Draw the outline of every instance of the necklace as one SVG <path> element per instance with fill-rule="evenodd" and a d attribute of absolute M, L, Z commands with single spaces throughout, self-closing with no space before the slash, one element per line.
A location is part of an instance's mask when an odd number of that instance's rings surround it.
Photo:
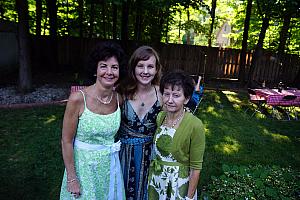
<path fill-rule="evenodd" d="M 145 104 L 141 98 L 139 94 L 138 96 L 137 92 L 136 94 L 139 98 L 141 102 L 140 106 L 143 107 L 145 106 Z"/>
<path fill-rule="evenodd" d="M 107 101 L 102 100 L 98 95 L 96 95 L 96 99 L 101 103 L 107 105 L 111 103 L 113 95 L 113 93 L 112 91 L 111 95 Z"/>
<path fill-rule="evenodd" d="M 182 114 L 178 118 L 174 120 L 172 125 L 171 128 L 174 128 L 180 120 L 181 120 L 184 114 L 184 111 L 182 111 Z M 166 122 L 169 121 L 166 119 Z M 167 125 L 167 122 L 166 125 Z M 166 117 L 167 118 L 167 117 Z"/>
<path fill-rule="evenodd" d="M 96 99 L 101 103 L 105 105 L 107 105 L 111 103 L 113 95 L 113 92 L 111 92 L 111 94 L 107 101 L 102 100 L 102 98 L 97 95 L 96 94 Z M 96 85 L 94 84 L 95 89 L 96 87 Z"/>

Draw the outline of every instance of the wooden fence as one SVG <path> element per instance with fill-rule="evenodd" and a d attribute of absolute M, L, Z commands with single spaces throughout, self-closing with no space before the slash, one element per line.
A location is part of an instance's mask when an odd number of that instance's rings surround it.
<path fill-rule="evenodd" d="M 209 48 L 205 46 L 186 45 L 176 44 L 149 44 L 157 50 L 160 56 L 163 67 L 163 71 L 168 71 L 172 69 L 181 69 L 190 74 L 204 74 L 207 81 L 214 79 L 229 79 L 238 80 L 240 65 L 240 56 L 241 50 L 228 48 L 219 48 L 215 47 Z M 282 67 L 276 56 L 269 53 L 264 53 L 259 59 L 252 78 L 259 83 L 265 81 L 270 84 L 276 84 L 281 80 L 287 84 L 292 83 L 300 69 L 300 59 L 298 55 L 286 55 L 283 61 Z M 61 68 L 61 72 L 67 68 L 76 71 L 81 71 L 85 65 L 87 56 L 95 44 L 101 40 L 97 39 L 83 39 L 66 37 L 68 38 L 58 38 L 58 64 Z M 35 65 L 41 67 L 43 63 L 51 63 L 51 54 L 49 51 L 51 45 L 51 41 L 47 38 L 43 38 L 33 40 L 33 58 L 35 58 Z M 245 71 L 247 77 L 249 71 L 252 59 L 252 51 L 246 52 L 246 62 Z M 143 45 L 133 42 L 129 42 L 127 48 L 128 55 L 130 55 L 138 46 Z M 282 74 L 279 73 L 281 69 Z"/>

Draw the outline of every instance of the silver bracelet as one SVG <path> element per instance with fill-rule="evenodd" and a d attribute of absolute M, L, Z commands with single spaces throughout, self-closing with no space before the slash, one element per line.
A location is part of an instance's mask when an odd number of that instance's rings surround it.
<path fill-rule="evenodd" d="M 189 198 L 187 195 L 185 198 L 185 200 L 193 200 L 193 198 Z"/>
<path fill-rule="evenodd" d="M 77 181 L 77 178 L 73 178 L 75 179 L 67 180 L 67 183 L 71 183 L 72 182 Z"/>

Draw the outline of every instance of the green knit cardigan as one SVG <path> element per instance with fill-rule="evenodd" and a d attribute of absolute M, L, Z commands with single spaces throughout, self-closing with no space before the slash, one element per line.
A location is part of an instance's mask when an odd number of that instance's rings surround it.
<path fill-rule="evenodd" d="M 203 158 L 205 147 L 205 135 L 204 128 L 203 124 L 201 120 L 190 113 L 186 112 L 179 126 L 176 130 L 175 134 L 173 138 L 173 144 L 172 142 L 171 152 L 175 159 L 180 163 L 186 166 L 188 166 L 192 169 L 201 170 L 202 168 Z M 162 111 L 158 114 L 157 121 L 157 129 L 156 134 L 162 131 L 160 127 L 164 120 L 166 116 L 166 111 Z"/>

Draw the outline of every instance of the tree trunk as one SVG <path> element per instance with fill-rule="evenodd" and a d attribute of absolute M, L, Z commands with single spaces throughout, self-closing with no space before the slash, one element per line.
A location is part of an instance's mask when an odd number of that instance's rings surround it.
<path fill-rule="evenodd" d="M 298 70 L 298 72 L 293 82 L 293 86 L 299 88 L 300 88 L 300 70 Z"/>
<path fill-rule="evenodd" d="M 42 12 L 42 0 L 36 0 L 36 36 L 40 36 L 41 34 L 41 28 Z"/>
<path fill-rule="evenodd" d="M 50 36 L 54 38 L 58 37 L 57 36 L 57 6 L 56 4 L 57 0 L 47 0 L 47 8 L 49 13 L 50 31 Z"/>
<path fill-rule="evenodd" d="M 27 0 L 16 0 L 16 4 L 18 15 L 18 39 L 19 61 L 19 89 L 23 94 L 32 90 L 32 85 L 31 64 L 31 58 L 29 28 L 29 17 L 28 4 Z"/>
<path fill-rule="evenodd" d="M 216 2 L 218 0 L 212 0 L 212 4 L 211 13 L 210 12 L 212 21 L 211 23 L 209 32 L 208 41 L 208 46 L 211 47 L 212 43 L 212 36 L 213 30 L 215 19 Z"/>
<path fill-rule="evenodd" d="M 170 19 L 169 14 L 168 14 L 167 14 L 166 24 L 165 35 L 165 43 L 168 44 L 168 40 L 169 38 L 168 39 L 169 25 L 169 17 Z M 169 13 L 169 8 L 168 9 L 167 8 L 168 12 Z"/>
<path fill-rule="evenodd" d="M 271 18 L 265 17 L 261 20 L 263 20 L 260 32 L 258 41 L 256 46 L 255 51 L 252 57 L 252 60 L 249 72 L 248 79 L 248 86 L 251 87 L 253 79 L 253 75 L 256 65 L 257 67 L 257 63 L 258 59 L 262 56 L 263 45 L 267 28 L 269 27 L 269 23 L 270 19 Z"/>
<path fill-rule="evenodd" d="M 187 44 L 190 44 L 190 30 L 186 30 L 186 34 Z M 189 7 L 187 7 L 187 22 L 191 21 L 190 20 L 190 16 Z"/>
<path fill-rule="evenodd" d="M 83 36 L 83 0 L 78 0 L 78 7 L 79 23 L 79 35 L 81 39 Z"/>
<path fill-rule="evenodd" d="M 290 27 L 291 15 L 284 15 L 284 18 L 283 25 L 280 32 L 279 45 L 277 50 L 278 54 L 278 56 L 280 63 L 279 75 L 280 81 L 283 79 L 283 73 L 284 53 L 287 39 L 289 27 Z"/>
<path fill-rule="evenodd" d="M 69 2 L 70 1 L 66 0 L 67 11 L 66 15 L 67 21 L 67 26 L 66 24 L 67 28 L 66 26 L 67 32 L 68 37 L 70 34 L 70 28 L 69 13 Z"/>
<path fill-rule="evenodd" d="M 113 33 L 113 39 L 116 40 L 117 38 L 117 6 L 114 2 L 112 6 L 113 6 L 113 31 L 112 29 Z"/>
<path fill-rule="evenodd" d="M 89 25 L 90 23 L 89 28 L 89 38 L 92 38 L 93 36 L 94 19 L 95 13 L 95 5 L 93 1 L 91 1 L 90 16 Z"/>
<path fill-rule="evenodd" d="M 105 9 L 106 11 L 106 6 L 105 1 L 103 1 L 102 6 L 102 23 L 103 37 L 105 40 L 107 37 L 106 22 L 106 14 Z"/>
<path fill-rule="evenodd" d="M 285 48 L 287 39 L 288 32 L 290 25 L 291 17 L 290 15 L 286 15 L 285 17 L 284 15 L 284 20 L 283 25 L 280 32 L 279 45 L 277 50 L 278 52 L 279 57 L 283 55 L 284 53 Z"/>
<path fill-rule="evenodd" d="M 141 34 L 142 18 L 142 10 L 143 10 L 142 6 L 142 2 L 141 1 L 143 0 L 137 0 L 136 3 L 136 11 L 135 28 L 135 39 L 136 41 L 140 41 L 141 39 Z"/>
<path fill-rule="evenodd" d="M 181 20 L 182 14 L 180 9 L 179 12 L 179 27 L 178 25 L 179 32 L 178 33 L 179 37 L 179 41 L 181 41 Z"/>
<path fill-rule="evenodd" d="M 125 1 L 127 2 L 123 1 L 122 9 L 122 13 L 121 30 L 121 38 L 123 47 L 126 52 L 128 51 L 128 24 L 129 10 L 130 0 Z"/>
<path fill-rule="evenodd" d="M 240 65 L 239 76 L 239 80 L 242 86 L 246 85 L 245 84 L 246 79 L 245 78 L 245 69 L 246 55 L 247 45 L 248 35 L 250 20 L 252 5 L 252 0 L 247 0 L 246 16 L 245 19 L 244 24 L 244 28 L 242 44 L 242 48 L 240 56 Z"/>
<path fill-rule="evenodd" d="M 49 15 L 50 29 L 50 35 L 51 41 L 50 46 L 51 58 L 49 61 L 50 69 L 51 69 L 56 72 L 57 72 L 58 68 L 58 64 L 57 45 L 57 3 L 56 5 L 57 0 L 47 0 L 47 7 Z"/>

